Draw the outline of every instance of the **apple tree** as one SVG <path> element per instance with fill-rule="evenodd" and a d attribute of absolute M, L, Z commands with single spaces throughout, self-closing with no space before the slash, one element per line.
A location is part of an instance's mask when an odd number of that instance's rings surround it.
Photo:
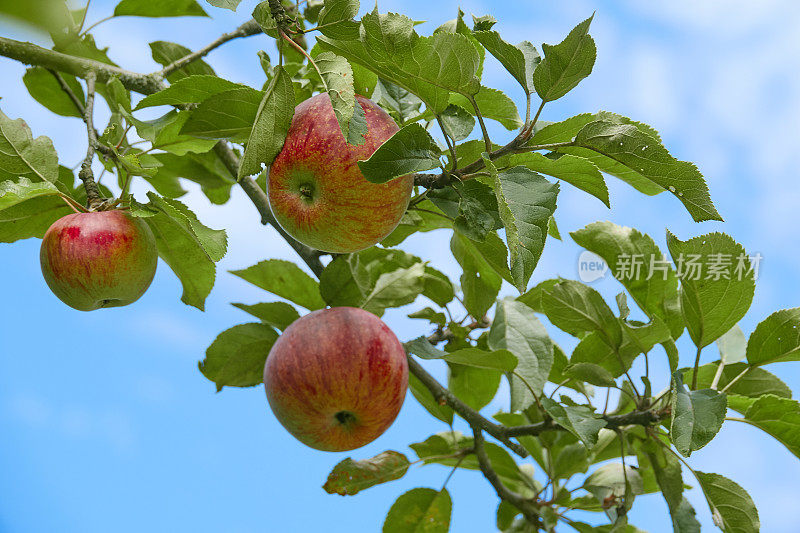
<path fill-rule="evenodd" d="M 640 531 L 626 517 L 638 494 L 662 492 L 676 533 L 700 531 L 694 508 L 683 494 L 685 486 L 700 486 L 716 525 L 725 532 L 759 532 L 758 512 L 744 488 L 721 474 L 695 471 L 689 457 L 712 440 L 726 421 L 743 422 L 769 434 L 800 457 L 800 406 L 787 386 L 763 365 L 800 359 L 800 308 L 780 310 L 765 318 L 747 337 L 738 325 L 753 300 L 755 280 L 753 258 L 730 236 L 718 232 L 682 239 L 667 231 L 669 261 L 650 235 L 608 222 L 593 223 L 568 235 L 578 246 L 602 258 L 623 287 L 613 307 L 595 289 L 578 281 L 558 277 L 531 287 L 530 281 L 548 239 L 561 239 L 555 217 L 560 187 L 574 187 L 610 206 L 606 179 L 620 179 L 646 196 L 669 192 L 694 221 L 721 220 L 699 168 L 672 156 L 653 127 L 612 112 L 589 112 L 550 123 L 539 118 L 546 105 L 565 96 L 591 73 L 597 55 L 588 17 L 557 44 L 508 43 L 492 15 L 468 18 L 460 11 L 428 36 L 419 35 L 410 17 L 373 10 L 358 18 L 359 0 L 264 1 L 242 24 L 196 52 L 166 40 L 149 44 L 160 71 L 138 74 L 114 63 L 92 38 L 88 7 L 71 11 L 63 0 L 0 1 L 0 13 L 50 33 L 51 49 L 0 36 L 0 55 L 30 66 L 22 80 L 33 98 L 53 113 L 81 119 L 88 151 L 77 175 L 61 163 L 50 139 L 35 135 L 11 108 L 0 111 L 0 243 L 43 237 L 42 268 L 47 283 L 66 304 L 84 310 L 132 303 L 148 288 L 158 255 L 182 282 L 182 302 L 202 310 L 227 247 L 225 231 L 208 228 L 181 200 L 181 180 L 195 181 L 213 204 L 226 204 L 234 186 L 244 190 L 264 224 L 272 224 L 298 256 L 299 264 L 269 258 L 232 273 L 281 299 L 252 305 L 234 304 L 257 319 L 219 333 L 198 368 L 217 388 L 265 386 L 276 417 L 304 443 L 324 449 L 351 449 L 374 439 L 395 417 L 407 392 L 441 423 L 443 431 L 410 445 L 411 452 L 388 450 L 374 457 L 351 457 L 334 466 L 323 489 L 348 496 L 407 475 L 413 463 L 479 471 L 498 494 L 497 527 L 503 531 Z M 383 523 L 383 532 L 448 531 L 452 502 L 446 488 L 417 488 L 399 496 Z M 203 57 L 229 41 L 257 36 L 275 42 L 277 55 L 260 54 L 264 86 L 251 87 L 220 78 Z M 356 374 L 374 373 L 352 390 L 389 392 L 368 411 L 323 410 L 319 392 L 333 388 L 331 366 L 307 377 L 310 356 L 324 352 Z M 437 230 L 451 231 L 450 250 L 463 272 L 456 281 L 401 247 L 410 234 Z M 113 16 L 166 17 L 205 15 L 210 6 L 193 1 L 120 0 Z M 386 309 L 414 304 L 422 296 L 429 302 L 408 316 L 420 321 L 420 335 L 401 344 L 380 319 Z M 485 84 L 482 65 L 492 55 L 518 84 L 527 104 L 521 114 L 509 96 Z M 648 359 L 669 361 L 668 388 L 653 391 Z M 579 341 L 570 355 L 553 342 L 540 318 Z M 504 379 L 508 384 L 507 412 L 485 413 Z M 609 525 L 592 526 L 574 519 L 574 511 L 605 513 Z M 108 124 L 94 123 L 95 99 L 103 98 L 112 112 Z M 361 439 L 344 439 L 370 420 L 380 428 Z M 509 132 L 505 139 L 491 138 L 485 122 L 495 120 Z M 211 6 L 236 11 L 240 0 L 207 0 Z M 686 334 L 697 349 L 680 354 L 675 341 Z M 117 181 L 100 183 L 93 170 L 96 161 Z M 155 120 L 142 120 L 140 110 L 158 106 L 164 114 Z M 427 371 L 435 364 L 447 366 L 447 384 Z M 129 193 L 134 179 L 147 185 L 146 197 Z M 363 333 L 333 343 L 325 340 L 352 329 Z M 466 434 L 452 429 L 457 416 L 470 428 Z M 295 378 L 300 385 L 287 393 L 281 385 Z M 632 303 L 648 320 L 630 318 Z M 505 283 L 516 296 L 497 298 Z M 633 376 L 635 360 L 647 370 Z"/>

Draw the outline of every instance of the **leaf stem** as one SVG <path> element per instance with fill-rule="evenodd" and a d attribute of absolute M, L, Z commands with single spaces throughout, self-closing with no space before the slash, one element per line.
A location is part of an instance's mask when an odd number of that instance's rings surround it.
<path fill-rule="evenodd" d="M 487 130 L 482 114 L 476 101 L 473 95 L 469 95 L 468 99 L 474 108 L 476 117 L 480 125 L 482 132 L 486 150 L 488 152 L 492 152 L 492 143 Z"/>
<path fill-rule="evenodd" d="M 721 359 L 719 364 L 712 382 L 710 388 L 713 390 L 717 390 L 718 384 L 724 370 L 725 364 Z"/>
<path fill-rule="evenodd" d="M 116 17 L 115 15 L 111 15 L 111 16 L 106 17 L 92 24 L 78 35 L 81 37 L 87 34 L 93 29 L 103 23 Z M 88 5 L 87 3 L 87 7 L 88 9 Z M 84 16 L 85 18 L 85 13 Z"/>
<path fill-rule="evenodd" d="M 456 170 L 458 165 L 457 156 L 454 144 L 451 140 L 449 135 L 445 128 L 444 124 L 440 115 L 436 114 L 436 119 L 438 123 L 444 137 L 446 143 L 450 152 L 452 160 L 452 171 Z"/>
<path fill-rule="evenodd" d="M 700 359 L 701 355 L 702 347 L 698 346 L 697 348 L 695 360 L 693 370 L 692 384 L 691 389 L 695 391 L 697 387 L 698 375 L 698 371 Z"/>

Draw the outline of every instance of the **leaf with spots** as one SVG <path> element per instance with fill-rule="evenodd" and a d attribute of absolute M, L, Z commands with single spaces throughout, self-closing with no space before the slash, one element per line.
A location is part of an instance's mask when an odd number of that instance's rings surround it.
<path fill-rule="evenodd" d="M 323 52 L 317 56 L 315 60 L 321 74 L 326 90 L 330 97 L 334 113 L 347 143 L 351 145 L 360 145 L 364 143 L 367 132 L 367 125 L 364 110 L 355 98 L 354 79 L 353 69 L 346 59 L 331 52 Z"/>
<path fill-rule="evenodd" d="M 348 457 L 336 465 L 329 475 L 323 488 L 328 494 L 355 495 L 361 491 L 376 485 L 399 479 L 404 476 L 410 465 L 405 455 L 396 451 L 388 450 L 368 459 L 356 461 Z"/>

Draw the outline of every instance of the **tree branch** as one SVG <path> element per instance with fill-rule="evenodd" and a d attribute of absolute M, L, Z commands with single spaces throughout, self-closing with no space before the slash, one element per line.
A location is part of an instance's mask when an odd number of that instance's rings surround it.
<path fill-rule="evenodd" d="M 240 179 L 239 184 L 256 208 L 261 216 L 261 223 L 265 225 L 270 224 L 297 253 L 318 278 L 324 268 L 320 260 L 317 251 L 304 245 L 290 236 L 285 231 L 275 219 L 270 209 L 268 197 L 265 193 L 251 177 Z M 240 160 L 227 143 L 221 141 L 214 146 L 214 151 L 226 167 L 235 177 L 238 173 Z"/>
<path fill-rule="evenodd" d="M 408 355 L 407 359 L 410 371 L 426 386 L 433 395 L 435 400 L 442 405 L 448 405 L 473 427 L 476 427 L 487 432 L 521 457 L 528 457 L 528 452 L 520 445 L 510 440 L 506 433 L 506 428 L 492 422 L 467 405 L 445 388 L 418 363 L 412 356 Z"/>
<path fill-rule="evenodd" d="M 97 82 L 104 83 L 108 81 L 113 77 L 117 77 L 126 88 L 144 94 L 152 94 L 166 87 L 161 80 L 153 76 L 131 72 L 112 65 L 89 59 L 70 55 L 40 47 L 31 43 L 0 37 L 0 55 L 13 59 L 28 65 L 35 65 L 70 74 L 85 79 L 89 72 L 95 72 Z"/>
<path fill-rule="evenodd" d="M 161 79 L 165 78 L 174 72 L 184 67 L 193 62 L 202 58 L 215 49 L 232 40 L 239 38 L 247 37 L 261 33 L 261 28 L 255 20 L 251 19 L 240 26 L 236 30 L 224 34 L 206 46 L 171 63 L 152 75 Z"/>
<path fill-rule="evenodd" d="M 491 484 L 500 498 L 510 503 L 520 510 L 527 520 L 535 526 L 539 526 L 541 522 L 536 504 L 531 500 L 526 498 L 505 486 L 497 473 L 493 468 L 485 449 L 485 441 L 481 429 L 473 426 L 474 442 L 474 450 L 480 469 L 484 476 Z"/>
<path fill-rule="evenodd" d="M 103 202 L 99 189 L 94 179 L 92 167 L 97 141 L 96 132 L 93 121 L 93 112 L 94 108 L 96 75 L 91 70 L 86 74 L 87 94 L 87 98 L 86 105 L 83 112 L 83 119 L 85 123 L 87 131 L 88 143 L 87 153 L 78 175 L 82 182 L 87 194 L 87 207 L 91 210 L 98 208 Z"/>

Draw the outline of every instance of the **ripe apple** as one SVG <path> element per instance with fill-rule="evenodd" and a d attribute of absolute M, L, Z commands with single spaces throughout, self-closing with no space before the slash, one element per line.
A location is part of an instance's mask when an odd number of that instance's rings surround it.
<path fill-rule="evenodd" d="M 382 184 L 369 183 L 360 172 L 357 161 L 369 158 L 377 148 L 399 129 L 389 115 L 373 102 L 357 95 L 357 103 L 364 109 L 368 131 L 363 144 L 357 146 L 347 144 L 336 118 L 328 93 L 321 93 L 297 105 L 284 147 L 271 166 L 268 181 L 268 192 L 271 208 L 276 219 L 291 236 L 310 247 L 327 252 L 350 253 L 370 247 L 389 235 L 395 228 L 406 210 L 413 187 L 413 175 L 403 176 Z"/>
<path fill-rule="evenodd" d="M 327 451 L 345 451 L 363 446 L 380 436 L 392 423 L 401 409 L 408 385 L 408 367 L 404 348 L 392 331 L 376 316 L 364 310 L 350 307 L 338 307 L 310 313 L 292 323 L 275 342 L 265 363 L 264 382 L 269 403 L 279 422 L 296 438 L 310 447 Z"/>
<path fill-rule="evenodd" d="M 88 311 L 104 307 L 112 307 L 128 305 L 141 297 L 152 282 L 156 270 L 157 258 L 155 239 L 150 229 L 144 221 L 119 210 L 68 214 L 53 223 L 44 235 L 40 252 L 41 268 L 46 282 L 54 294 L 65 303 L 77 310 Z"/>

